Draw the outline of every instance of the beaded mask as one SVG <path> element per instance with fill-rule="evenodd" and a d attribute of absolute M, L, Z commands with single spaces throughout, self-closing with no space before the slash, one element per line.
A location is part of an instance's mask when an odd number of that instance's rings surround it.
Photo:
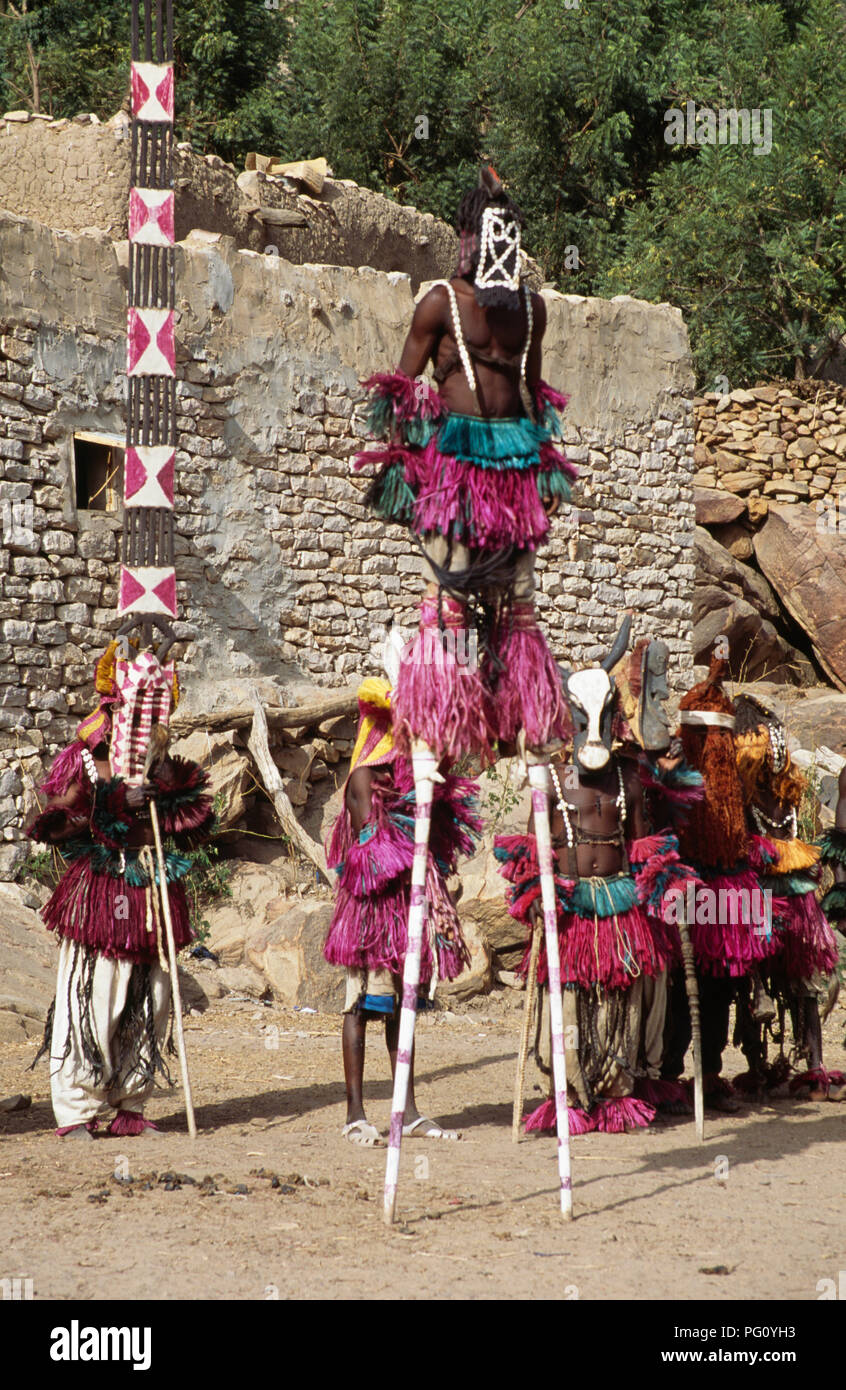
<path fill-rule="evenodd" d="M 479 237 L 479 251 L 474 280 L 474 285 L 477 301 L 484 305 L 518 306 L 522 264 L 521 237 L 519 223 L 512 213 L 503 207 L 489 206 L 482 214 Z"/>

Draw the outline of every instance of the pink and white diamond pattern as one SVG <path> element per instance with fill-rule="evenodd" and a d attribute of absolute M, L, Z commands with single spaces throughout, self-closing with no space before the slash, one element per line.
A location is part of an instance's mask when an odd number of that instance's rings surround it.
<path fill-rule="evenodd" d="M 127 370 L 129 375 L 175 376 L 174 310 L 170 309 L 144 309 L 130 306 L 128 313 L 127 352 Z"/>
<path fill-rule="evenodd" d="M 175 619 L 177 612 L 175 570 L 173 566 L 121 566 L 118 600 L 118 611 L 120 616 L 136 613 L 143 614 L 161 614 Z"/>
<path fill-rule="evenodd" d="M 127 447 L 125 458 L 124 504 L 129 507 L 174 508 L 174 471 L 175 451 L 172 446 L 148 446 L 136 445 Z"/>
<path fill-rule="evenodd" d="M 147 649 L 129 661 L 117 658 L 114 677 L 122 700 L 114 713 L 110 755 L 114 773 L 131 781 L 141 779 L 152 724 L 156 722 L 167 725 L 169 719 L 174 675 L 174 663 L 162 666 L 153 652 Z"/>
<path fill-rule="evenodd" d="M 136 243 L 163 246 L 173 245 L 175 240 L 174 203 L 175 196 L 173 190 L 137 188 L 131 188 L 130 193 L 129 218 L 129 241 Z"/>
<path fill-rule="evenodd" d="M 174 118 L 174 77 L 172 64 L 157 64 L 146 62 L 132 62 L 131 67 L 131 84 L 132 116 L 138 120 L 152 122 L 172 122 Z"/>

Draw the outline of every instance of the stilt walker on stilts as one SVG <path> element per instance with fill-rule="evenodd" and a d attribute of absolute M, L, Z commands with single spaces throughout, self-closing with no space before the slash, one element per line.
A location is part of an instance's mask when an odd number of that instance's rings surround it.
<path fill-rule="evenodd" d="M 421 548 L 427 585 L 421 606 L 419 632 L 403 657 L 391 703 L 398 747 L 413 760 L 417 789 L 415 840 L 417 874 L 422 875 L 428 826 L 426 808 L 433 777 L 467 755 L 491 763 L 497 744 L 531 753 L 534 796 L 546 798 L 543 766 L 548 747 L 569 734 L 570 724 L 557 670 L 534 612 L 534 559 L 560 503 L 568 501 L 575 470 L 556 443 L 566 399 L 539 378 L 546 305 L 525 283 L 520 238 L 522 217 L 492 169 L 485 169 L 458 211 L 459 262 L 453 279 L 437 283 L 419 302 L 397 371 L 371 377 L 370 429 L 385 439 L 385 448 L 360 455 L 356 466 L 378 468 L 367 495 L 378 516 L 410 527 Z M 413 1043 L 417 941 L 426 906 L 422 890 L 413 899 L 404 977 L 403 1059 Z M 393 1220 L 404 1105 L 404 1070 L 397 1064 L 385 1196 L 385 1218 Z M 438 390 L 419 376 L 430 361 Z"/>

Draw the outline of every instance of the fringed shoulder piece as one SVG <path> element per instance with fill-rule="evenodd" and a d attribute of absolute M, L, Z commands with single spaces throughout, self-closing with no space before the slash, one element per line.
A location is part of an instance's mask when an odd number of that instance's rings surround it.
<path fill-rule="evenodd" d="M 78 738 L 58 754 L 53 762 L 47 779 L 41 784 L 40 789 L 48 798 L 63 796 L 73 782 L 79 782 L 87 780 L 82 761 L 84 745 Z"/>
<path fill-rule="evenodd" d="M 460 857 L 469 857 L 475 852 L 482 829 L 482 823 L 479 813 L 479 789 L 476 780 L 448 773 L 442 782 L 434 785 L 429 847 L 431 854 L 443 874 L 447 876 L 455 871 Z M 406 759 L 398 763 L 396 777 L 401 781 L 406 766 L 412 785 L 404 791 L 401 810 L 410 816 L 413 824 L 416 803 L 413 785 L 413 774 Z"/>
<path fill-rule="evenodd" d="M 835 826 L 824 831 L 818 838 L 816 842 L 820 850 L 820 856 L 823 863 L 834 865 L 839 864 L 846 867 L 846 829 Z"/>
<path fill-rule="evenodd" d="M 73 800 L 70 805 L 62 806 L 48 804 L 25 828 L 26 836 L 37 843 L 62 843 L 70 838 L 87 832 L 90 809 L 90 797 L 87 790 L 87 784 L 79 783 Z M 65 794 L 69 790 L 70 784 L 65 789 Z"/>
<path fill-rule="evenodd" d="M 541 378 L 534 385 L 533 392 L 538 418 L 554 437 L 561 437 L 561 425 L 559 417 L 565 410 L 569 402 L 569 396 L 558 391 Z"/>
<path fill-rule="evenodd" d="M 638 762 L 638 771 L 641 783 L 647 796 L 651 813 L 659 824 L 668 821 L 674 826 L 684 824 L 691 808 L 705 798 L 705 784 L 701 773 L 694 769 L 683 759 L 678 766 L 670 770 L 666 770 L 651 762 L 645 753 L 641 753 Z"/>
<path fill-rule="evenodd" d="M 506 892 L 506 900 L 509 914 L 524 922 L 530 922 L 532 906 L 541 899 L 540 873 L 536 838 L 532 835 L 508 835 L 495 837 L 494 853 L 499 865 L 499 871 L 510 885 Z"/>
<path fill-rule="evenodd" d="M 167 758 L 149 774 L 148 780 L 153 790 L 162 828 L 166 833 L 175 835 L 188 834 L 195 835 L 210 828 L 214 820 L 214 812 L 212 800 L 208 793 L 209 781 L 207 772 L 194 762 L 177 756 Z"/>
<path fill-rule="evenodd" d="M 772 839 L 776 854 L 776 861 L 772 872 L 779 874 L 790 874 L 815 869 L 820 863 L 820 850 L 818 846 L 810 844 L 799 838 L 788 840 Z"/>
<path fill-rule="evenodd" d="M 411 869 L 414 849 L 414 815 L 401 811 L 395 788 L 383 788 L 376 785 L 372 788 L 370 817 L 357 836 L 352 828 L 349 812 L 345 804 L 330 843 L 328 861 L 338 872 L 340 886 L 357 898 L 362 899 L 384 893 L 395 880 Z"/>
<path fill-rule="evenodd" d="M 699 886 L 700 880 L 694 870 L 680 859 L 678 839 L 669 828 L 658 833 L 629 842 L 628 853 L 637 889 L 638 899 L 648 914 L 667 920 L 668 898 L 686 894 L 689 884 Z"/>
<path fill-rule="evenodd" d="M 398 437 L 406 444 L 416 447 L 423 447 L 432 435 L 435 423 L 446 414 L 446 407 L 439 392 L 423 376 L 413 379 L 398 370 L 391 373 L 375 373 L 364 384 L 370 398 L 367 410 L 366 421 L 369 432 L 376 438 L 392 440 Z"/>

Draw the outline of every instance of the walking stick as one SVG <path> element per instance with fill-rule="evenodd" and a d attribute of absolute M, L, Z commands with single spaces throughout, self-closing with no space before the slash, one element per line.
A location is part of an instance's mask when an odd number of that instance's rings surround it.
<path fill-rule="evenodd" d="M 413 1050 L 420 968 L 421 946 L 426 913 L 425 889 L 432 800 L 434 783 L 438 778 L 436 754 L 423 743 L 417 741 L 411 750 L 415 788 L 415 842 L 411 881 L 407 947 L 404 965 L 402 1001 L 385 1179 L 383 1216 L 386 1224 L 390 1225 L 394 1222 L 403 1124 Z"/>
<path fill-rule="evenodd" d="M 700 1142 L 704 1142 L 704 1104 L 700 1016 L 698 983 L 695 970 L 694 953 L 688 926 L 685 920 L 679 920 L 679 927 L 686 988 L 691 1022 L 691 1043 L 694 1067 L 694 1113 L 697 1136 Z"/>
<path fill-rule="evenodd" d="M 532 1026 L 536 994 L 537 974 L 542 928 L 540 924 L 536 924 L 533 929 L 520 1047 L 515 1085 L 512 1127 L 512 1142 L 520 1143 L 520 1126 L 522 1118 L 525 1075 L 525 1071 Z"/>
<path fill-rule="evenodd" d="M 173 998 L 177 1048 L 184 1093 L 189 1134 L 192 1140 L 196 1139 L 197 1133 L 184 1037 L 181 995 L 179 983 L 175 943 L 168 891 L 165 860 L 163 851 L 156 803 L 151 798 L 149 806 L 157 859 L 160 889 L 168 951 Z"/>
<path fill-rule="evenodd" d="M 559 950 L 548 802 L 548 773 L 546 764 L 529 762 L 528 769 L 540 870 L 546 951 L 547 955 L 553 1082 L 555 1097 L 561 1212 L 565 1219 L 572 1219 L 572 1192 L 569 1139 L 569 1122 Z"/>

